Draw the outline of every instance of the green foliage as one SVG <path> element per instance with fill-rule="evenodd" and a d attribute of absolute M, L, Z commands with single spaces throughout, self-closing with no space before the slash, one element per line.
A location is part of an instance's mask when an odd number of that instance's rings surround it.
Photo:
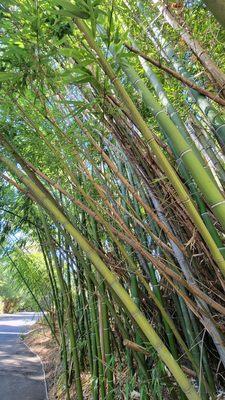
<path fill-rule="evenodd" d="M 10 256 L 10 258 L 6 256 L 1 260 L 1 268 L 0 272 L 1 276 L 0 295 L 2 302 L 11 301 L 15 305 L 11 311 L 28 310 L 38 310 L 39 308 L 33 296 L 39 300 L 44 309 L 51 300 L 49 297 L 49 288 L 47 284 L 47 277 L 42 254 L 33 250 L 32 247 L 27 246 L 27 250 L 31 253 L 27 254 L 20 250 L 15 250 Z"/>

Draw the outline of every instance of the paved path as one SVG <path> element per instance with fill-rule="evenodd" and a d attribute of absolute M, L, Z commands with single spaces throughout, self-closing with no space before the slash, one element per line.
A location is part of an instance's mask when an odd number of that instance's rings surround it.
<path fill-rule="evenodd" d="M 0 314 L 0 400 L 46 400 L 46 394 L 44 382 L 43 372 L 39 358 L 34 355 L 25 345 L 20 339 L 20 334 L 28 331 L 32 329 L 32 325 L 38 318 L 37 314 L 25 312 L 24 313 L 10 314 Z"/>

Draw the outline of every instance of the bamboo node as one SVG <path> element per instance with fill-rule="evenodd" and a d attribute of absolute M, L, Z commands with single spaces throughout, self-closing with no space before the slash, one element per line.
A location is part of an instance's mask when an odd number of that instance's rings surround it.
<path fill-rule="evenodd" d="M 221 201 L 211 206 L 212 209 L 220 205 L 225 204 L 225 200 L 224 200 L 222 201 Z"/>
<path fill-rule="evenodd" d="M 181 160 L 183 156 L 189 152 L 190 152 L 193 150 L 190 148 L 184 151 L 180 154 L 180 158 Z"/>
<path fill-rule="evenodd" d="M 151 144 L 154 140 L 155 142 L 155 138 L 152 136 L 151 138 L 147 139 L 146 143 L 149 144 Z"/>
<path fill-rule="evenodd" d="M 158 354 L 160 355 L 162 351 L 164 351 L 165 346 L 164 345 L 162 341 L 161 343 L 158 344 L 160 345 L 156 345 L 155 348 Z"/>
<path fill-rule="evenodd" d="M 161 113 L 165 113 L 167 112 L 163 109 L 161 110 L 156 113 L 155 112 L 155 117 L 156 117 Z"/>
<path fill-rule="evenodd" d="M 113 83 L 116 81 L 117 77 L 118 76 L 114 76 L 111 80 L 112 84 Z"/>
<path fill-rule="evenodd" d="M 182 204 L 188 204 L 186 203 L 190 202 L 190 198 L 188 197 L 187 196 L 186 200 L 181 201 Z"/>
<path fill-rule="evenodd" d="M 138 316 L 142 314 L 140 310 L 136 311 L 136 312 L 132 314 L 133 319 L 136 319 L 136 316 Z"/>
<path fill-rule="evenodd" d="M 183 388 L 183 390 L 185 394 L 187 397 L 193 393 L 193 387 L 190 383 L 187 388 Z"/>
<path fill-rule="evenodd" d="M 117 284 L 118 284 L 118 280 L 116 279 L 109 285 L 113 288 L 114 285 Z"/>
<path fill-rule="evenodd" d="M 137 85 L 136 84 L 143 79 L 140 78 L 138 78 L 133 81 L 133 85 Z"/>
<path fill-rule="evenodd" d="M 225 123 L 221 125 L 217 128 L 216 128 L 215 132 L 218 133 L 218 132 L 221 128 L 225 127 Z"/>

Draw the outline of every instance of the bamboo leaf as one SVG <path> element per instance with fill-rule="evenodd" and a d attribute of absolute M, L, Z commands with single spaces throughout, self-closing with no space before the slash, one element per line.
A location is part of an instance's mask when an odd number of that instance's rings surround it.
<path fill-rule="evenodd" d="M 16 80 L 19 76 L 19 74 L 11 72 L 0 72 L 0 82 L 2 82 L 12 80 Z"/>
<path fill-rule="evenodd" d="M 76 3 L 77 4 L 74 4 L 66 0 L 67 1 L 61 0 L 53 0 L 53 2 L 54 4 L 63 8 L 62 10 L 59 10 L 60 13 L 68 16 L 75 16 L 79 18 L 86 19 L 88 19 L 90 16 L 89 10 L 84 0 L 77 0 Z"/>
<path fill-rule="evenodd" d="M 92 4 L 91 0 L 87 0 L 88 8 L 90 13 L 90 17 L 92 30 L 93 37 L 97 36 L 96 35 L 96 19 L 94 9 L 92 5 Z"/>

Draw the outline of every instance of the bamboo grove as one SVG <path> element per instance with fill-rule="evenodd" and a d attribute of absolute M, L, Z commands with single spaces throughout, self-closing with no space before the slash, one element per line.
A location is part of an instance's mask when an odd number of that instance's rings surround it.
<path fill-rule="evenodd" d="M 1 195 L 1 260 L 8 263 L 39 308 L 46 311 L 45 318 L 61 356 L 61 382 L 64 399 L 143 399 L 216 399 L 218 394 L 225 389 L 225 296 L 225 262 L 224 229 L 225 225 L 224 168 L 225 118 L 224 20 L 210 1 L 112 0 L 52 0 L 0 1 L 1 37 L 0 92 L 1 112 L 0 129 Z M 18 262 L 25 251 L 24 242 L 28 241 L 42 252 L 44 269 Z"/>

